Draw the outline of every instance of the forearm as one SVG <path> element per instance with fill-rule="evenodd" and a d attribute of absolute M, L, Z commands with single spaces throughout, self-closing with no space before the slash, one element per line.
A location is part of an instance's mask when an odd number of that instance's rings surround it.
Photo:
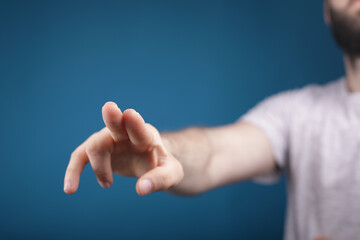
<path fill-rule="evenodd" d="M 208 170 L 211 163 L 212 155 L 212 146 L 211 141 L 207 133 L 210 129 L 197 127 L 195 127 L 176 132 L 170 132 L 162 133 L 161 136 L 165 146 L 172 155 L 179 160 L 182 165 L 184 173 L 184 178 L 178 185 L 169 189 L 169 192 L 182 195 L 190 195 L 203 192 L 209 189 L 211 178 Z"/>
<path fill-rule="evenodd" d="M 182 131 L 171 133 L 164 133 L 161 135 L 164 142 L 165 146 L 178 160 L 182 164 L 184 172 L 184 179 L 177 185 L 170 189 L 171 192 L 184 195 L 201 193 L 210 189 L 231 183 L 246 180 L 266 173 L 273 170 L 276 165 L 271 149 L 270 143 L 267 137 L 261 129 L 249 123 L 236 123 L 224 126 L 209 128 L 190 128 Z"/>

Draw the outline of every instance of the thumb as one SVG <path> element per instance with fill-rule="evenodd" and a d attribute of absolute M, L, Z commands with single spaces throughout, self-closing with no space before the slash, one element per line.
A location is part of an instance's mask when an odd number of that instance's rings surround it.
<path fill-rule="evenodd" d="M 183 170 L 182 166 L 178 160 L 172 159 L 173 160 L 167 161 L 160 166 L 156 167 L 149 171 L 139 178 L 136 185 L 136 190 L 138 194 L 142 196 L 158 191 L 165 190 L 180 183 L 184 176 Z"/>
<path fill-rule="evenodd" d="M 115 141 L 118 141 L 123 140 L 128 138 L 128 136 L 122 122 L 122 113 L 120 109 L 118 107 L 116 103 L 112 102 L 106 102 L 102 109 L 102 114 L 104 122 L 106 126 L 110 131 L 111 135 Z"/>

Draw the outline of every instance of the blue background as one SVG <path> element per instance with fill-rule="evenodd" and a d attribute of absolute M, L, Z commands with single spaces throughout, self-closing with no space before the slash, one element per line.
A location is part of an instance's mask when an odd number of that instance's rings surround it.
<path fill-rule="evenodd" d="M 231 185 L 194 197 L 176 197 L 163 192 L 144 197 L 138 196 L 135 191 L 135 179 L 116 176 L 112 188 L 104 190 L 98 185 L 90 166 L 86 167 L 81 179 L 79 191 L 73 195 L 63 194 L 63 177 L 71 152 L 92 133 L 102 128 L 101 107 L 108 100 L 116 101 L 121 109 L 134 108 L 161 131 L 180 129 L 191 125 L 213 126 L 231 123 L 265 97 L 283 90 L 303 86 L 311 82 L 323 83 L 337 78 L 343 74 L 342 56 L 323 21 L 322 1 L 254 0 L 232 1 L 0 1 L 0 104 L 1 108 L 0 131 L 0 188 L 0 239 L 29 239 L 138 239 L 146 237 L 152 239 L 282 239 L 286 202 L 285 179 L 272 186 L 263 186 L 248 182 Z"/>

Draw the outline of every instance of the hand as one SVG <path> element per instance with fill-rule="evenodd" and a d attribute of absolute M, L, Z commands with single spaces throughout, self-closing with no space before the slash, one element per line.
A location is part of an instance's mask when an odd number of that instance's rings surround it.
<path fill-rule="evenodd" d="M 79 185 L 80 176 L 86 164 L 90 162 L 92 168 L 97 178 L 99 184 L 104 188 L 109 188 L 113 182 L 113 178 L 112 173 L 124 176 L 133 177 L 139 177 L 136 186 L 136 190 L 139 195 L 146 195 L 155 191 L 164 190 L 176 185 L 182 180 L 184 175 L 181 163 L 171 154 L 167 150 L 164 145 L 157 129 L 151 125 L 145 122 L 139 113 L 132 109 L 127 109 L 123 114 L 114 102 L 107 102 L 102 109 L 102 114 L 106 127 L 92 135 L 71 154 L 71 158 L 67 168 L 64 180 L 64 192 L 70 194 L 75 193 Z"/>

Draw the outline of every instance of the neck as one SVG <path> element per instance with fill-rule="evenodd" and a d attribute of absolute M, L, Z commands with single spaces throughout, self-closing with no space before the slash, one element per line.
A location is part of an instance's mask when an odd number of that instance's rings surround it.
<path fill-rule="evenodd" d="M 346 72 L 346 78 L 348 90 L 351 92 L 360 92 L 360 57 L 358 56 L 355 57 L 355 56 L 344 55 L 345 68 Z"/>

